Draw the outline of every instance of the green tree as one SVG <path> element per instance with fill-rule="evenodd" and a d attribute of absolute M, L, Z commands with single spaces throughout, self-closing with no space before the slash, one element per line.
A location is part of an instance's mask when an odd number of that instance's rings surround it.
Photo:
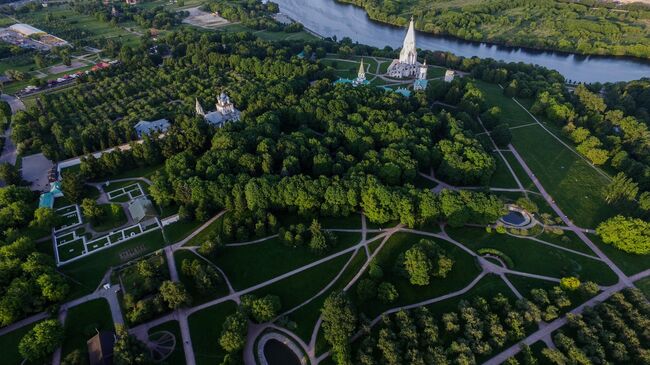
<path fill-rule="evenodd" d="M 20 170 L 13 165 L 8 163 L 0 163 L 0 180 L 5 182 L 8 185 L 19 185 L 23 182 Z M 2 145 L 0 142 L 0 146 Z"/>
<path fill-rule="evenodd" d="M 113 361 L 115 365 L 140 365 L 151 364 L 153 361 L 149 350 L 146 345 L 133 336 L 129 334 L 127 329 L 122 325 L 116 323 L 116 339 L 113 351 Z"/>
<path fill-rule="evenodd" d="M 39 207 L 34 212 L 34 219 L 30 222 L 30 226 L 45 230 L 48 230 L 52 228 L 57 226 L 61 220 L 61 217 L 56 214 L 53 209 L 45 207 Z"/>
<path fill-rule="evenodd" d="M 45 358 L 49 356 L 62 344 L 64 337 L 64 331 L 58 320 L 44 320 L 33 327 L 21 340 L 19 344 L 19 352 L 24 358 L 33 363 L 45 360 Z"/>
<path fill-rule="evenodd" d="M 619 215 L 602 222 L 595 230 L 605 243 L 610 244 L 619 249 L 629 253 L 645 255 L 650 253 L 650 224 L 640 219 L 634 218 L 629 218 Z"/>
<path fill-rule="evenodd" d="M 322 323 L 325 339 L 329 342 L 332 347 L 333 357 L 337 364 L 342 365 L 351 364 L 350 348 L 349 341 L 357 326 L 357 314 L 348 297 L 342 292 L 338 291 L 331 294 L 325 301 L 321 310 Z"/>
<path fill-rule="evenodd" d="M 187 306 L 191 304 L 191 298 L 189 294 L 181 282 L 174 282 L 167 280 L 168 281 L 163 281 L 160 287 L 160 293 L 164 301 L 168 304 L 170 309 L 177 309 L 181 307 Z"/>
<path fill-rule="evenodd" d="M 219 343 L 224 350 L 228 352 L 233 353 L 243 349 L 246 342 L 246 337 L 248 329 L 248 322 L 246 316 L 241 311 L 237 311 L 226 318 L 222 327 L 221 335 L 219 339 Z"/>
<path fill-rule="evenodd" d="M 85 182 L 81 174 L 76 173 L 72 172 L 65 172 L 63 176 L 61 183 L 61 188 L 64 195 L 70 202 L 80 203 L 82 199 L 83 195 L 84 184 Z"/>
<path fill-rule="evenodd" d="M 379 301 L 386 304 L 393 303 L 399 297 L 399 293 L 393 284 L 388 282 L 384 282 L 378 285 L 377 292 L 377 297 Z"/>
<path fill-rule="evenodd" d="M 409 280 L 411 284 L 423 286 L 428 285 L 430 281 L 430 273 L 432 269 L 432 265 L 426 252 L 419 246 L 414 246 L 404 253 L 404 260 L 403 264 L 405 269 L 408 274 Z"/>
<path fill-rule="evenodd" d="M 97 203 L 94 199 L 84 198 L 81 205 L 82 214 L 88 219 L 93 222 L 97 222 L 97 221 L 103 214 L 103 210 Z"/>

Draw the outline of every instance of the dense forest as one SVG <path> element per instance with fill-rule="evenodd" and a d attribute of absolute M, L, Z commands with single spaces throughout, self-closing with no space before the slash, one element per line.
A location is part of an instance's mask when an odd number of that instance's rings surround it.
<path fill-rule="evenodd" d="M 430 33 L 448 35 L 473 41 L 483 41 L 501 44 L 584 54 L 628 56 L 643 58 L 650 58 L 650 28 L 648 24 L 650 17 L 650 8 L 639 4 L 617 7 L 603 2 L 588 0 L 579 1 L 547 0 L 474 0 L 470 1 L 414 0 L 337 0 L 341 2 L 351 3 L 364 8 L 372 19 L 400 26 L 406 25 L 411 15 L 415 17 L 417 29 Z"/>

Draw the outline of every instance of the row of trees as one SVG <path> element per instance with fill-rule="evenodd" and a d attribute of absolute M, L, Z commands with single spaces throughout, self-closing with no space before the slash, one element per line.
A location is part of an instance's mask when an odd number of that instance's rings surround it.
<path fill-rule="evenodd" d="M 628 363 L 642 364 L 648 363 L 650 356 L 649 339 L 647 331 L 647 325 L 650 320 L 650 307 L 645 296 L 638 289 L 627 289 L 622 293 L 615 293 L 610 300 L 595 307 L 586 309 L 581 315 L 567 315 L 568 325 L 566 329 L 561 329 L 553 338 L 557 349 L 545 349 L 541 352 L 547 360 L 555 364 L 567 363 L 583 364 Z"/>

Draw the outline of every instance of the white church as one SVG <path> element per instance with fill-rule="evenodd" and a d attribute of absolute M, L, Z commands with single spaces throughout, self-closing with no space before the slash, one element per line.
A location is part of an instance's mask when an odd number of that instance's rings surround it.
<path fill-rule="evenodd" d="M 388 69 L 388 76 L 396 78 L 410 78 L 419 76 L 420 70 L 422 65 L 417 61 L 417 52 L 415 35 L 414 22 L 413 17 L 411 19 L 408 30 L 401 50 L 399 59 L 394 59 Z"/>
<path fill-rule="evenodd" d="M 228 96 L 225 92 L 222 92 L 217 99 L 216 110 L 208 113 L 205 113 L 203 108 L 198 99 L 196 99 L 195 108 L 197 115 L 201 116 L 210 124 L 219 127 L 223 126 L 225 123 L 233 121 L 238 121 L 240 117 L 240 111 L 236 109 Z"/>

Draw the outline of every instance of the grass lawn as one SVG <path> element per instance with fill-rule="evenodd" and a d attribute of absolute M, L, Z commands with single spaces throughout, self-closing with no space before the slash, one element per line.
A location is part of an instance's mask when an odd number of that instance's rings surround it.
<path fill-rule="evenodd" d="M 518 188 L 517 184 L 512 175 L 506 164 L 501 157 L 497 154 L 494 155 L 496 165 L 496 169 L 494 173 L 491 178 L 489 185 L 490 187 L 507 188 Z"/>
<path fill-rule="evenodd" d="M 172 353 L 163 361 L 158 364 L 167 365 L 181 364 L 185 363 L 185 355 L 183 347 L 181 334 L 179 325 L 177 321 L 170 321 L 154 327 L 150 328 L 148 334 L 151 335 L 157 332 L 162 331 L 167 331 L 171 333 L 175 336 L 176 340 L 176 344 L 174 349 Z"/>
<path fill-rule="evenodd" d="M 496 296 L 499 292 L 513 301 L 517 298 L 512 291 L 499 276 L 490 274 L 484 277 L 468 292 L 462 295 L 426 306 L 432 313 L 446 313 L 458 309 L 458 304 L 463 300 L 470 300 L 476 297 L 482 297 L 488 300 Z"/>
<path fill-rule="evenodd" d="M 60 262 L 61 261 L 66 261 L 79 256 L 83 254 L 85 247 L 83 243 L 83 239 L 80 238 L 57 247 Z"/>
<path fill-rule="evenodd" d="M 199 365 L 212 365 L 221 363 L 222 360 L 226 353 L 219 345 L 218 340 L 221 333 L 223 323 L 228 315 L 234 313 L 237 307 L 234 302 L 228 301 L 202 310 L 191 315 L 188 320 L 196 363 Z"/>
<path fill-rule="evenodd" d="M 188 259 L 188 260 L 197 259 L 202 263 L 209 264 L 189 250 L 180 250 L 173 253 L 176 262 L 176 266 L 181 281 L 189 292 L 193 300 L 193 304 L 196 305 L 224 296 L 228 294 L 228 289 L 225 281 L 219 285 L 219 287 L 210 295 L 203 294 L 196 289 L 193 279 L 183 274 L 182 269 L 182 261 Z"/>
<path fill-rule="evenodd" d="M 207 227 L 196 235 L 183 246 L 200 246 L 202 242 L 209 237 L 212 233 L 220 233 L 222 228 L 223 222 L 223 216 L 213 222 Z"/>
<path fill-rule="evenodd" d="M 497 106 L 501 108 L 501 117 L 502 121 L 508 124 L 512 127 L 529 124 L 535 122 L 529 115 L 510 98 L 504 95 L 502 90 L 498 85 L 476 80 L 471 80 L 475 85 L 484 92 L 487 106 Z"/>
<path fill-rule="evenodd" d="M 281 31 L 277 32 L 265 31 L 254 31 L 255 35 L 262 39 L 272 41 L 311 41 L 317 39 L 315 36 L 305 31 L 296 32 L 292 33 L 288 33 Z"/>
<path fill-rule="evenodd" d="M 396 306 L 412 304 L 461 289 L 474 279 L 480 271 L 473 257 L 448 242 L 414 234 L 400 232 L 395 234 L 389 239 L 375 258 L 377 264 L 382 267 L 384 274 L 383 280 L 394 284 L 399 294 L 397 301 L 389 304 L 384 304 L 374 301 L 359 303 L 358 307 L 371 318 L 373 318 L 388 309 Z M 432 240 L 446 251 L 447 256 L 454 260 L 453 268 L 444 279 L 432 278 L 430 284 L 426 286 L 415 286 L 409 283 L 409 279 L 392 274 L 392 270 L 399 255 L 423 238 Z M 356 299 L 356 283 L 351 289 L 352 297 Z M 367 271 L 363 277 L 368 277 Z"/>
<path fill-rule="evenodd" d="M 598 235 L 590 234 L 588 236 L 592 242 L 598 246 L 606 256 L 610 258 L 625 274 L 629 276 L 640 272 L 650 268 L 650 255 L 638 255 L 627 253 L 603 242 Z"/>
<path fill-rule="evenodd" d="M 579 239 L 575 233 L 570 231 L 565 231 L 563 235 L 557 235 L 547 232 L 545 232 L 535 237 L 541 240 L 548 242 L 567 248 L 582 252 L 588 254 L 592 256 L 597 257 L 595 253 L 583 242 Z"/>
<path fill-rule="evenodd" d="M 646 297 L 650 300 L 650 277 L 647 277 L 643 279 L 636 282 L 635 285 L 638 289 L 642 291 Z"/>
<path fill-rule="evenodd" d="M 100 217 L 96 219 L 97 224 L 92 224 L 93 229 L 98 232 L 106 232 L 123 225 L 127 223 L 127 218 L 124 209 L 118 205 L 119 209 L 117 214 L 112 214 L 112 204 L 102 204 L 98 207 L 102 209 L 102 213 Z"/>
<path fill-rule="evenodd" d="M 362 267 L 366 260 L 366 255 L 364 250 L 360 249 L 355 255 L 348 266 L 333 286 L 326 292 L 322 294 L 304 306 L 288 315 L 289 319 L 295 322 L 297 326 L 293 332 L 308 343 L 310 339 L 314 326 L 320 315 L 320 311 L 325 300 L 334 290 L 342 290 Z"/>
<path fill-rule="evenodd" d="M 280 299 L 282 306 L 282 312 L 291 309 L 303 303 L 315 295 L 334 279 L 346 263 L 351 257 L 351 252 L 328 261 L 295 275 L 259 289 L 252 293 L 258 297 L 262 297 L 266 295 L 277 295 Z"/>
<path fill-rule="evenodd" d="M 531 191 L 537 191 L 537 189 L 533 182 L 527 174 L 511 152 L 502 152 L 503 155 L 513 169 L 519 180 L 525 189 Z"/>
<path fill-rule="evenodd" d="M 65 339 L 62 348 L 62 360 L 68 354 L 76 350 L 80 350 L 84 355 L 87 351 L 86 342 L 99 331 L 106 330 L 113 331 L 114 327 L 109 306 L 106 299 L 100 298 L 69 309 L 65 323 Z"/>
<path fill-rule="evenodd" d="M 260 283 L 310 263 L 324 257 L 314 253 L 306 246 L 294 248 L 284 245 L 277 237 L 257 244 L 235 247 L 225 247 L 222 252 L 214 261 L 226 274 L 237 291 Z M 337 234 L 339 240 L 335 250 L 340 250 L 347 246 L 357 243 L 360 239 L 360 234 Z"/>
<path fill-rule="evenodd" d="M 2 349 L 2 364 L 13 365 L 22 365 L 24 358 L 19 354 L 18 346 L 22 337 L 26 335 L 38 322 L 22 327 L 4 335 L 0 337 L 0 349 Z"/>
<path fill-rule="evenodd" d="M 164 168 L 164 165 L 160 165 L 152 166 L 147 166 L 135 168 L 130 169 L 117 174 L 110 177 L 111 180 L 120 179 L 125 179 L 129 178 L 142 177 L 149 178 L 155 174 L 155 172 Z M 108 179 L 103 178 L 96 181 L 97 182 L 104 182 Z M 109 186 L 112 187 L 119 183 L 113 183 Z M 146 185 L 144 182 L 140 182 L 143 186 Z M 125 184 L 128 185 L 129 183 Z"/>
<path fill-rule="evenodd" d="M 171 244 L 181 241 L 189 235 L 204 223 L 199 221 L 191 220 L 193 221 L 180 221 L 167 226 L 163 227 L 165 237 L 168 243 Z"/>
<path fill-rule="evenodd" d="M 589 164 L 583 160 L 571 150 L 562 145 L 558 141 L 539 126 L 534 126 L 512 130 L 513 144 L 548 192 L 556 201 L 565 214 L 578 225 L 587 228 L 592 228 L 615 213 L 612 208 L 605 203 L 602 194 L 602 189 L 610 182 Z"/>
<path fill-rule="evenodd" d="M 79 283 L 73 289 L 70 296 L 72 298 L 88 294 L 95 290 L 109 267 L 118 265 L 134 259 L 147 253 L 160 249 L 164 247 L 164 241 L 159 231 L 155 231 L 145 234 L 134 239 L 124 242 L 61 267 L 59 270 Z M 124 253 L 121 257 L 120 253 Z M 131 253 L 134 255 L 127 255 Z"/>
<path fill-rule="evenodd" d="M 491 248 L 499 250 L 511 258 L 515 264 L 514 270 L 559 278 L 567 276 L 577 276 L 583 281 L 590 280 L 603 285 L 610 285 L 616 283 L 617 279 L 616 275 L 602 262 L 594 260 L 565 251 L 557 249 L 525 239 L 494 233 L 487 233 L 484 229 L 465 227 L 460 229 L 447 229 L 448 233 L 455 239 L 474 251 L 483 248 Z"/>

